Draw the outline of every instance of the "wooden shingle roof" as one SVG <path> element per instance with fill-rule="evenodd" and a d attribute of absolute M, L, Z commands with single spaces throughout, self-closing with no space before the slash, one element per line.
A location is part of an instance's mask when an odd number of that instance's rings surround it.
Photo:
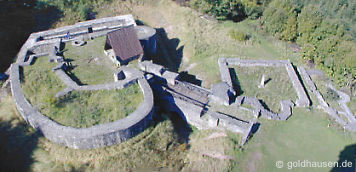
<path fill-rule="evenodd" d="M 120 60 L 125 61 L 131 58 L 132 57 L 143 54 L 143 50 L 137 36 L 136 31 L 133 26 L 129 26 L 129 27 L 122 28 L 108 33 L 107 38 L 107 40 L 110 45 L 114 51 L 115 54 Z"/>

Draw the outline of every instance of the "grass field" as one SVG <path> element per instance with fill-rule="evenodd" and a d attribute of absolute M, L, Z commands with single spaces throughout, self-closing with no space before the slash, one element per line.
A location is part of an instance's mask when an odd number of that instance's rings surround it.
<path fill-rule="evenodd" d="M 280 101 L 291 99 L 294 103 L 297 98 L 297 95 L 286 70 L 284 67 L 243 67 L 237 66 L 232 69 L 236 74 L 237 78 L 233 80 L 233 84 L 237 86 L 237 92 L 244 96 L 255 97 L 263 101 L 268 107 L 268 108 L 274 112 L 279 112 L 280 108 Z M 265 88 L 257 88 L 264 73 L 266 81 L 269 81 L 265 84 Z"/>
<path fill-rule="evenodd" d="M 80 47 L 72 46 L 70 42 L 65 45 L 65 49 L 63 51 L 64 58 L 67 60 L 70 60 L 73 67 L 74 68 L 68 71 L 71 76 L 74 79 L 81 85 L 102 84 L 112 82 L 114 81 L 113 74 L 116 69 L 113 62 L 104 54 L 105 36 L 102 37 L 96 38 L 93 40 L 88 40 L 86 44 Z"/>
<path fill-rule="evenodd" d="M 41 113 L 62 124 L 75 127 L 89 127 L 95 125 L 114 121 L 125 117 L 136 109 L 143 100 L 143 94 L 138 84 L 132 85 L 124 89 L 118 90 L 85 91 L 74 91 L 70 94 L 60 98 L 54 98 L 57 93 L 65 88 L 63 84 L 51 69 L 56 65 L 53 63 L 49 63 L 47 57 L 40 57 L 34 64 L 23 69 L 24 75 L 24 82 L 21 84 L 25 95 L 34 107 L 37 107 Z"/>
<path fill-rule="evenodd" d="M 355 163 L 356 139 L 356 134 L 354 133 L 344 132 L 340 129 L 329 119 L 328 115 L 317 110 L 308 111 L 300 108 L 295 108 L 292 117 L 285 122 L 261 120 L 261 124 L 260 129 L 246 146 L 243 151 L 236 154 L 237 160 L 231 171 L 286 171 L 288 166 L 287 162 L 290 161 L 306 160 L 313 161 L 342 161 L 347 160 Z M 332 168 L 296 168 L 291 171 L 328 171 Z M 275 163 L 280 160 L 284 161 L 285 167 L 281 169 L 276 168 Z M 356 164 L 353 164 L 353 168 L 350 171 L 354 170 Z M 330 128 L 327 124 L 331 124 Z"/>
<path fill-rule="evenodd" d="M 52 119 L 64 125 L 69 126 L 80 128 L 90 127 L 94 125 L 107 123 L 115 121 L 126 117 L 131 113 L 135 111 L 138 106 L 143 100 L 143 95 L 138 84 L 134 84 L 122 90 L 86 91 L 79 92 L 75 91 L 68 95 L 55 101 L 51 104 L 42 103 L 44 104 L 40 109 L 41 113 L 45 114 Z"/>

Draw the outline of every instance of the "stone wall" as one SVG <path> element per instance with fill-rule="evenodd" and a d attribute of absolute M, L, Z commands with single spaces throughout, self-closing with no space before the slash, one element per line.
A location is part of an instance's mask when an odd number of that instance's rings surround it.
<path fill-rule="evenodd" d="M 65 94 L 74 90 L 81 91 L 91 91 L 104 90 L 121 89 L 125 88 L 135 83 L 139 79 L 144 79 L 144 74 L 136 69 L 123 66 L 119 69 L 121 70 L 115 74 L 114 77 L 118 77 L 118 73 L 122 72 L 125 74 L 126 78 L 122 80 L 116 80 L 115 82 L 111 83 L 104 84 L 90 85 L 79 85 L 69 76 L 67 74 L 64 70 L 65 63 L 61 63 L 58 67 L 57 65 L 53 70 L 56 74 L 67 87 L 66 89 L 60 92 L 55 96 L 57 97 L 64 96 Z"/>
<path fill-rule="evenodd" d="M 210 129 L 229 130 L 229 131 L 242 134 L 242 138 L 241 145 L 244 145 L 251 133 L 252 127 L 254 124 L 254 122 L 244 121 L 228 115 L 208 110 L 203 104 L 187 97 L 183 97 L 182 95 L 178 95 L 175 91 L 166 89 L 160 97 L 166 104 L 162 106 L 167 108 L 165 110 L 173 111 L 177 113 L 182 116 L 182 118 L 186 120 L 189 124 L 194 126 L 201 130 L 204 129 Z"/>
<path fill-rule="evenodd" d="M 25 120 L 27 122 L 33 127 L 41 131 L 46 138 L 56 143 L 65 145 L 72 148 L 81 149 L 88 149 L 102 147 L 122 142 L 138 134 L 148 126 L 152 120 L 153 110 L 153 93 L 147 81 L 143 78 L 138 79 L 138 82 L 144 95 L 144 100 L 134 112 L 127 117 L 110 123 L 98 125 L 88 128 L 75 128 L 61 125 L 43 115 L 28 102 L 23 93 L 20 83 L 20 75 L 19 70 L 20 66 L 14 63 L 11 67 L 11 88 L 13 97 L 16 105 L 20 113 Z"/>
<path fill-rule="evenodd" d="M 281 67 L 285 67 L 289 76 L 291 82 L 292 82 L 293 86 L 297 92 L 298 98 L 296 101 L 296 105 L 302 107 L 306 107 L 310 105 L 310 102 L 306 92 L 300 80 L 299 79 L 297 74 L 292 64 L 289 60 L 244 60 L 237 58 L 219 58 L 218 62 L 219 64 L 221 74 L 221 78 L 223 82 L 231 82 L 231 79 L 230 74 L 228 70 L 228 66 L 233 66 L 235 65 L 252 67 L 253 66 L 262 66 Z"/>
<path fill-rule="evenodd" d="M 260 101 L 256 98 L 251 97 L 239 96 L 237 97 L 236 98 L 235 103 L 232 105 L 240 106 L 243 104 L 247 104 L 253 107 L 253 111 L 255 118 L 258 118 L 260 116 L 267 119 L 278 120 L 287 120 L 292 114 L 292 108 L 294 105 L 294 103 L 293 102 L 289 100 L 285 100 L 280 102 L 281 108 L 281 112 L 279 113 L 274 113 L 264 108 Z"/>
<path fill-rule="evenodd" d="M 340 106 L 346 111 L 342 112 L 338 111 L 330 106 L 329 105 L 325 100 L 318 90 L 308 73 L 303 67 L 298 67 L 298 70 L 301 75 L 308 86 L 310 90 L 316 97 L 319 103 L 319 108 L 323 109 L 323 110 L 331 116 L 335 121 L 346 129 L 350 131 L 352 131 L 356 132 L 356 119 L 355 117 L 349 109 L 346 104 L 349 100 L 347 100 L 348 96 L 341 92 L 337 90 L 330 84 L 329 87 L 339 94 L 340 95 L 344 95 L 340 97 L 347 97 L 346 98 L 346 100 L 343 98 L 339 101 Z M 341 115 L 345 115 L 345 117 L 349 120 L 347 121 L 346 121 L 339 116 L 339 114 Z"/>
<path fill-rule="evenodd" d="M 50 30 L 35 33 L 31 34 L 39 38 L 40 37 L 44 40 L 53 39 L 64 38 L 66 35 L 68 31 L 72 37 L 77 37 L 84 34 L 88 34 L 88 28 L 92 28 L 94 34 L 97 32 L 105 31 L 109 31 L 123 27 L 132 25 L 136 26 L 135 20 L 133 19 L 132 15 L 121 15 L 123 16 L 119 16 L 103 18 L 99 19 L 80 22 L 70 26 L 66 26 Z M 106 34 L 105 32 L 102 34 Z"/>
<path fill-rule="evenodd" d="M 297 93 L 298 97 L 298 98 L 296 101 L 296 105 L 302 107 L 307 107 L 310 105 L 310 101 L 304 88 L 301 82 L 298 77 L 296 72 L 294 69 L 293 65 L 291 63 L 287 63 L 289 64 L 286 64 L 286 68 L 291 81 Z"/>
<path fill-rule="evenodd" d="M 29 38 L 22 47 L 18 55 L 17 62 L 11 65 L 10 74 L 11 89 L 14 101 L 21 115 L 31 126 L 40 131 L 48 139 L 56 143 L 65 145 L 71 148 L 80 149 L 89 149 L 102 147 L 122 142 L 136 135 L 146 128 L 151 122 L 154 111 L 153 106 L 153 93 L 150 86 L 147 81 L 143 76 L 142 72 L 132 69 L 126 68 L 122 69 L 129 77 L 124 80 L 108 84 L 81 86 L 76 83 L 65 73 L 64 68 L 65 64 L 61 63 L 53 70 L 68 87 L 56 96 L 61 96 L 73 90 L 91 90 L 114 89 L 121 89 L 126 87 L 133 83 L 137 82 L 141 88 L 144 95 L 144 100 L 133 113 L 122 119 L 106 124 L 97 125 L 87 128 L 76 128 L 62 125 L 50 119 L 42 114 L 28 102 L 23 93 L 20 80 L 21 76 L 20 67 L 31 65 L 33 60 L 37 57 L 48 55 L 58 56 L 54 52 L 56 46 L 59 49 L 61 39 L 69 31 L 73 33 L 82 32 L 89 27 L 93 27 L 93 32 L 100 31 L 102 35 L 106 31 L 117 27 L 121 27 L 127 25 L 136 25 L 131 15 L 122 16 L 106 18 L 78 23 L 74 25 L 31 34 Z"/>
<path fill-rule="evenodd" d="M 166 77 L 165 73 L 169 72 L 164 69 L 163 66 L 147 61 L 139 63 L 140 68 L 152 77 L 151 84 L 155 92 L 164 104 L 159 105 L 168 111 L 172 111 L 177 113 L 188 123 L 200 129 L 211 129 L 228 130 L 237 133 L 241 133 L 243 137 L 241 144 L 242 145 L 246 142 L 251 133 L 254 122 L 244 121 L 228 115 L 212 111 L 207 108 L 207 106 L 209 99 L 208 97 L 212 96 L 212 91 L 186 82 L 178 81 L 179 77 L 177 73 L 171 72 L 173 77 Z"/>

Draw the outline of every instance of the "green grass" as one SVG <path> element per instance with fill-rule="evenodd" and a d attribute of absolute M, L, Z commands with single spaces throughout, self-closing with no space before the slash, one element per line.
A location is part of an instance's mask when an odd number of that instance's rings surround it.
<path fill-rule="evenodd" d="M 104 48 L 106 37 L 105 36 L 97 38 L 93 40 L 88 40 L 86 44 L 80 47 L 72 46 L 70 42 L 65 44 L 65 48 L 63 52 L 64 58 L 68 60 L 72 60 L 71 65 L 75 67 L 71 70 L 69 72 L 75 79 L 79 80 L 79 84 L 83 84 L 87 85 L 108 83 L 114 81 L 113 76 L 115 69 L 114 64 L 104 53 Z"/>
<path fill-rule="evenodd" d="M 23 75 L 22 86 L 25 96 L 32 102 L 48 102 L 53 101 L 54 97 L 58 92 L 63 90 L 66 87 L 63 83 L 52 70 L 56 65 L 56 63 L 52 63 L 48 62 L 50 57 L 46 56 L 44 57 L 40 57 L 36 59 L 34 64 L 23 68 Z"/>
<path fill-rule="evenodd" d="M 286 70 L 284 67 L 242 67 L 238 66 L 234 68 L 237 76 L 237 80 L 233 80 L 235 86 L 239 85 L 242 91 L 242 95 L 251 97 L 255 97 L 263 101 L 268 107 L 268 108 L 274 112 L 278 112 L 280 108 L 280 101 L 289 99 L 295 102 L 297 95 Z M 265 88 L 258 88 L 263 74 L 265 74 L 265 80 L 272 79 L 266 83 Z"/>
<path fill-rule="evenodd" d="M 277 169 L 275 165 L 276 161 L 283 160 L 287 166 L 287 161 L 309 160 L 310 161 L 337 161 L 345 159 L 354 162 L 356 137 L 355 133 L 344 132 L 334 125 L 337 125 L 331 121 L 328 115 L 317 110 L 308 111 L 300 108 L 295 108 L 292 116 L 286 122 L 261 120 L 261 125 L 259 130 L 244 148 L 244 150 L 236 153 L 237 160 L 231 170 L 232 171 L 286 171 L 287 168 Z M 297 168 L 292 171 L 327 171 L 332 170 L 329 168 Z M 327 126 L 331 123 L 331 127 Z"/>
<path fill-rule="evenodd" d="M 228 159 L 220 159 L 214 158 L 207 156 L 201 156 L 204 154 L 211 154 L 227 156 L 234 156 L 233 152 L 238 149 L 239 138 L 237 138 L 236 134 L 226 133 L 226 131 L 206 130 L 198 131 L 193 132 L 190 136 L 190 145 L 189 152 L 186 157 L 185 161 L 189 162 L 184 168 L 185 171 L 224 171 L 231 165 L 233 161 Z M 210 138 L 208 137 L 215 134 L 224 134 L 226 135 L 214 138 Z"/>
<path fill-rule="evenodd" d="M 80 91 L 82 92 L 75 91 L 70 94 L 56 100 L 48 104 L 44 103 L 44 105 L 40 107 L 40 111 L 45 114 L 52 119 L 64 125 L 69 126 L 80 128 L 88 127 L 99 124 L 102 124 L 115 121 L 126 117 L 131 113 L 135 111 L 138 106 L 143 100 L 143 95 L 140 91 L 140 88 L 138 84 L 135 84 L 131 86 L 122 90 L 115 90 L 109 91 L 105 90 L 101 91 Z"/>
<path fill-rule="evenodd" d="M 355 107 L 356 103 L 356 97 L 353 97 L 349 103 L 347 104 L 353 114 L 356 116 L 356 105 Z"/>
<path fill-rule="evenodd" d="M 114 121 L 125 117 L 134 111 L 143 100 L 143 94 L 138 84 L 134 84 L 124 89 L 116 90 L 84 91 L 73 91 L 72 93 L 60 98 L 54 98 L 57 93 L 65 88 L 63 84 L 51 69 L 56 65 L 53 63 L 49 63 L 47 57 L 41 57 L 32 65 L 24 68 L 24 79 L 22 86 L 26 97 L 34 107 L 38 108 L 40 112 L 54 120 L 64 125 L 81 128 Z"/>

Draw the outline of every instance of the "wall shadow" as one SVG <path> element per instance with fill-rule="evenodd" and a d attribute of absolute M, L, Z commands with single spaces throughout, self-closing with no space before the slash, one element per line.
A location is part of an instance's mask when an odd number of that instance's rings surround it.
<path fill-rule="evenodd" d="M 156 111 L 155 118 L 161 119 L 157 121 L 162 121 L 164 117 L 164 115 L 162 118 L 162 114 L 167 114 L 167 115 L 172 122 L 174 127 L 174 130 L 178 136 L 181 142 L 188 143 L 189 141 L 189 137 L 190 135 L 193 131 L 189 124 L 187 122 L 183 112 L 174 104 L 174 100 L 172 95 L 164 91 L 162 85 L 166 84 L 159 80 L 151 81 L 150 85 L 153 90 L 154 96 L 154 104 L 159 106 L 155 107 Z"/>
<path fill-rule="evenodd" d="M 258 100 L 264 108 L 265 109 L 271 112 L 272 112 L 266 103 L 262 100 L 258 99 Z"/>
<path fill-rule="evenodd" d="M 298 71 L 296 66 L 292 64 L 292 66 L 297 76 L 300 83 L 301 83 L 302 87 L 306 94 L 309 100 L 310 104 L 311 107 L 313 104 L 312 99 L 311 99 L 307 89 L 306 88 L 306 87 L 301 76 Z"/>
<path fill-rule="evenodd" d="M 33 151 L 37 148 L 38 140 L 42 135 L 38 131 L 32 132 L 28 132 L 28 127 L 24 124 L 20 124 L 15 127 L 11 124 L 13 122 L 0 122 L 0 139 L 1 137 L 0 146 L 0 171 L 30 171 L 30 167 L 34 160 L 32 157 Z"/>
<path fill-rule="evenodd" d="M 356 144 L 352 144 L 354 145 L 349 145 L 347 146 L 340 152 L 339 157 L 338 163 L 338 167 L 335 167 L 330 171 L 335 172 L 355 172 L 356 170 Z M 348 164 L 348 162 L 351 166 L 347 166 Z M 352 162 L 352 165 L 351 164 Z"/>
<path fill-rule="evenodd" d="M 179 79 L 180 81 L 184 81 L 198 86 L 201 86 L 202 82 L 202 80 L 197 79 L 195 75 L 190 74 L 186 71 L 182 71 L 184 72 L 180 72 L 179 75 Z"/>
<path fill-rule="evenodd" d="M 236 70 L 233 68 L 229 68 L 229 71 L 233 86 L 233 88 L 235 91 L 237 96 L 241 95 L 242 93 L 243 95 L 243 92 L 241 88 L 240 83 L 236 74 Z"/>
<path fill-rule="evenodd" d="M 175 72 L 177 72 L 179 68 L 182 61 L 183 56 L 183 52 L 184 46 L 179 46 L 180 40 L 177 38 L 169 39 L 166 32 L 164 28 L 154 28 L 156 29 L 157 43 L 157 50 L 155 58 L 152 59 L 154 63 L 160 64 L 161 65 L 165 67 L 169 70 Z"/>
<path fill-rule="evenodd" d="M 43 7 L 37 10 L 34 16 L 35 20 L 35 25 L 33 31 L 38 32 L 38 31 L 42 31 L 50 29 L 52 25 L 58 21 L 59 21 L 60 18 L 63 17 L 63 12 L 61 11 L 57 8 L 53 6 L 48 6 L 48 5 L 45 7 Z"/>

